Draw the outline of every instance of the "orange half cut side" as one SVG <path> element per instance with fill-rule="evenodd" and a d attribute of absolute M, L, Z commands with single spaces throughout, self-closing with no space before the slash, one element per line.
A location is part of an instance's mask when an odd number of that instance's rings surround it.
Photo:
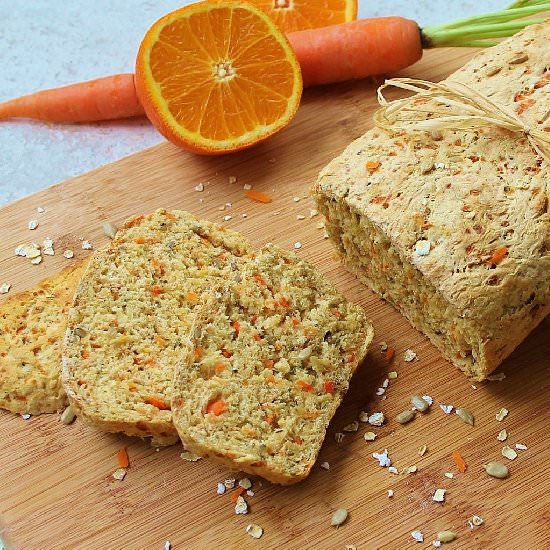
<path fill-rule="evenodd" d="M 271 17 L 282 31 L 290 32 L 333 25 L 356 20 L 358 8 L 358 0 L 248 0 L 263 10 Z"/>
<path fill-rule="evenodd" d="M 143 39 L 137 56 L 135 80 L 137 93 L 147 115 L 156 128 L 169 140 L 181 147 L 203 154 L 220 154 L 245 148 L 262 141 L 288 124 L 298 110 L 302 89 L 302 82 L 299 64 L 287 39 L 263 11 L 248 3 L 237 1 L 208 1 L 192 4 L 168 14 L 153 24 Z"/>

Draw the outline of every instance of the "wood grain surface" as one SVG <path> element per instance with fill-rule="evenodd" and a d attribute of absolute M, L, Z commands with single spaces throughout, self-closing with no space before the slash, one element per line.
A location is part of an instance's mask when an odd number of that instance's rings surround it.
<path fill-rule="evenodd" d="M 352 300 L 362 304 L 375 324 L 376 336 L 369 355 L 353 379 L 351 389 L 331 425 L 317 465 L 304 483 L 284 488 L 254 479 L 249 515 L 236 515 L 229 494 L 216 495 L 216 483 L 233 474 L 204 460 L 192 464 L 180 459 L 180 445 L 158 450 L 138 439 L 100 433 L 78 423 L 62 426 L 56 414 L 26 419 L 4 412 L 0 412 L 0 533 L 8 549 L 162 549 L 169 539 L 174 550 L 212 548 L 262 549 L 267 548 L 330 549 L 429 548 L 439 530 L 452 529 L 458 537 L 449 547 L 457 549 L 550 548 L 548 384 L 550 325 L 548 318 L 499 369 L 507 379 L 473 386 L 397 313 L 343 269 L 318 225 L 321 216 L 309 217 L 313 204 L 306 195 L 320 168 L 372 125 L 376 82 L 364 81 L 306 91 L 298 117 L 288 129 L 253 150 L 222 158 L 197 158 L 166 143 L 50 188 L 0 209 L 0 282 L 12 283 L 11 294 L 24 290 L 72 262 L 61 255 L 68 247 L 83 258 L 81 239 L 89 239 L 97 249 L 107 241 L 100 227 L 105 219 L 118 224 L 129 215 L 149 212 L 159 207 L 180 208 L 238 230 L 258 245 L 270 241 L 290 249 L 298 240 L 303 246 L 296 252 L 316 265 Z M 443 78 L 473 55 L 471 50 L 440 50 L 426 53 L 424 60 L 403 74 L 435 80 Z M 48 236 L 55 240 L 57 253 L 37 266 L 14 254 L 15 245 L 41 241 Z M 379 429 L 361 424 L 358 433 L 346 433 L 343 443 L 337 444 L 333 434 L 358 417 L 359 411 L 384 411 L 389 421 Z M 430 394 L 435 401 L 431 411 L 402 426 L 393 417 L 408 407 L 411 394 Z M 372 459 L 372 453 L 386 449 L 398 470 L 416 464 L 417 474 L 394 476 Z M 123 482 L 112 479 L 118 448 L 127 446 L 132 466 Z M 505 481 L 487 477 L 481 464 L 497 459 L 509 465 L 511 474 Z M 445 415 L 439 404 L 467 407 L 475 416 L 475 427 L 464 424 L 455 414 Z M 243 184 L 274 195 L 271 205 L 253 203 L 244 197 Z M 512 463 L 501 456 L 502 445 L 520 443 L 528 446 Z M 348 521 L 337 529 L 329 525 L 334 510 L 341 507 L 349 509 Z M 468 465 L 466 473 L 458 473 L 450 454 L 458 448 Z M 249 522 L 263 526 L 264 536 L 256 541 L 244 532 Z M 380 350 L 381 340 L 398 350 L 394 361 L 389 364 Z M 390 370 L 399 372 L 382 397 L 375 394 Z M 432 496 L 437 487 L 447 489 L 445 503 L 433 502 Z M 418 360 L 405 364 L 402 353 L 409 348 L 417 352 Z M 484 525 L 471 529 L 467 522 L 475 513 L 484 519 Z M 410 532 L 419 529 L 426 538 L 421 545 L 412 540 Z M 494 416 L 502 406 L 510 410 L 508 417 L 499 423 Z M 500 443 L 495 436 L 505 427 L 510 434 L 507 443 Z M 375 442 L 365 442 L 363 433 L 371 430 L 377 433 Z M 27 229 L 29 219 L 39 219 L 40 225 L 34 232 Z M 429 449 L 422 458 L 417 453 L 422 444 Z M 204 192 L 194 191 L 198 182 L 205 182 Z M 329 472 L 318 467 L 324 460 L 330 463 Z"/>

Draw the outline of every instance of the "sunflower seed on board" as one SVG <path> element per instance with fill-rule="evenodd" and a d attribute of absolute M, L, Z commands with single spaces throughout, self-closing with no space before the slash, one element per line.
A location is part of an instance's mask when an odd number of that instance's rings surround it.
<path fill-rule="evenodd" d="M 376 438 L 376 434 L 373 432 L 368 431 L 370 432 L 365 432 L 364 437 L 365 441 L 374 441 Z"/>
<path fill-rule="evenodd" d="M 340 432 L 336 432 L 334 435 L 334 440 L 335 438 L 336 443 L 339 443 L 338 444 L 342 442 L 345 436 L 344 434 Z"/>
<path fill-rule="evenodd" d="M 331 525 L 335 527 L 337 527 L 341 525 L 347 520 L 348 516 L 348 510 L 343 508 L 339 508 L 334 512 L 332 517 L 331 520 Z"/>
<path fill-rule="evenodd" d="M 72 423 L 75 419 L 76 415 L 75 411 L 71 405 L 68 405 L 62 413 L 60 417 L 60 420 L 63 424 L 68 425 Z"/>
<path fill-rule="evenodd" d="M 489 381 L 503 381 L 506 377 L 505 373 L 496 373 L 498 374 L 493 374 L 488 376 L 487 379 Z"/>
<path fill-rule="evenodd" d="M 446 489 L 444 489 L 438 488 L 434 493 L 432 500 L 435 502 L 437 502 L 441 503 L 445 501 L 445 497 Z"/>
<path fill-rule="evenodd" d="M 221 495 L 225 493 L 226 492 L 226 488 L 224 484 L 220 482 L 218 482 L 217 485 L 217 489 L 216 491 L 218 495 Z"/>
<path fill-rule="evenodd" d="M 250 479 L 246 477 L 245 477 L 240 480 L 239 479 L 238 485 L 242 488 L 246 490 L 251 488 L 252 487 L 252 483 Z"/>
<path fill-rule="evenodd" d="M 403 358 L 405 362 L 411 362 L 417 358 L 417 354 L 412 350 L 410 349 L 406 349 L 403 355 Z"/>
<path fill-rule="evenodd" d="M 30 230 L 34 230 L 38 227 L 39 223 L 37 220 L 33 219 L 28 222 L 28 229 Z"/>
<path fill-rule="evenodd" d="M 502 429 L 497 436 L 497 440 L 503 442 L 508 438 L 508 434 L 506 429 Z"/>
<path fill-rule="evenodd" d="M 68 259 L 70 259 L 74 257 L 74 253 L 72 250 L 68 249 L 63 252 L 63 256 Z"/>
<path fill-rule="evenodd" d="M 247 514 L 248 512 L 248 505 L 244 498 L 242 496 L 238 496 L 236 502 L 235 509 L 235 513 L 238 515 L 243 514 Z"/>
<path fill-rule="evenodd" d="M 492 477 L 500 479 L 503 479 L 509 476 L 509 471 L 507 466 L 499 462 L 492 461 L 483 465 L 483 466 L 487 474 Z"/>
<path fill-rule="evenodd" d="M 327 471 L 330 470 L 330 466 L 328 462 L 324 462 L 320 464 L 320 468 L 321 468 Z"/>
<path fill-rule="evenodd" d="M 388 349 L 388 345 L 387 342 L 383 341 L 379 344 L 381 351 L 386 351 Z"/>
<path fill-rule="evenodd" d="M 225 480 L 224 479 L 223 485 L 228 489 L 232 489 L 234 488 L 236 483 L 236 479 L 234 478 L 229 478 Z"/>
<path fill-rule="evenodd" d="M 390 371 L 387 376 L 388 376 L 388 379 L 393 380 L 398 378 L 398 373 L 395 371 Z"/>
<path fill-rule="evenodd" d="M 105 235 L 110 238 L 113 239 L 115 238 L 117 231 L 117 227 L 111 222 L 107 221 L 102 224 L 102 228 Z"/>
<path fill-rule="evenodd" d="M 379 465 L 382 467 L 387 467 L 391 466 L 391 460 L 388 455 L 388 451 L 386 448 L 383 453 L 372 453 L 372 457 L 375 459 L 379 461 Z"/>
<path fill-rule="evenodd" d="M 375 412 L 368 417 L 368 423 L 375 426 L 382 426 L 385 420 L 385 417 L 383 413 L 379 412 Z"/>
<path fill-rule="evenodd" d="M 444 472 L 444 476 L 450 479 L 453 479 L 454 478 L 454 474 L 450 472 L 446 472 L 445 474 Z"/>
<path fill-rule="evenodd" d="M 414 411 L 410 410 L 405 410 L 397 415 L 395 419 L 397 422 L 401 424 L 405 424 L 411 421 L 414 417 L 415 416 Z"/>
<path fill-rule="evenodd" d="M 393 466 L 389 466 L 388 468 L 388 472 L 392 474 L 397 475 L 399 474 L 399 472 L 397 468 Z"/>
<path fill-rule="evenodd" d="M 443 543 L 453 542 L 452 541 L 456 539 L 456 535 L 453 531 L 447 530 L 442 531 L 438 532 L 437 536 L 437 540 L 438 540 Z"/>
<path fill-rule="evenodd" d="M 127 473 L 127 470 L 124 468 L 118 468 L 112 475 L 113 478 L 119 481 L 122 481 L 125 477 Z"/>
<path fill-rule="evenodd" d="M 499 412 L 496 415 L 496 420 L 500 422 L 509 415 L 509 410 L 505 408 L 501 408 Z"/>
<path fill-rule="evenodd" d="M 93 246 L 91 242 L 87 240 L 84 240 L 82 243 L 82 249 L 85 250 L 89 250 L 93 249 Z"/>
<path fill-rule="evenodd" d="M 430 406 L 428 402 L 422 397 L 418 395 L 413 395 L 410 400 L 410 401 L 412 405 L 416 410 L 420 412 L 424 412 L 428 410 Z"/>
<path fill-rule="evenodd" d="M 424 537 L 423 533 L 418 530 L 416 530 L 411 532 L 411 537 L 417 542 L 422 542 L 424 541 Z"/>
<path fill-rule="evenodd" d="M 528 448 L 525 444 L 517 443 L 516 442 L 515 447 L 516 449 L 521 450 L 527 450 Z"/>
<path fill-rule="evenodd" d="M 510 447 L 508 446 L 504 446 L 501 452 L 504 457 L 510 460 L 514 460 L 516 459 L 518 455 L 516 451 Z"/>
<path fill-rule="evenodd" d="M 419 454 L 421 457 L 425 455 L 428 450 L 427 446 L 426 445 L 422 445 L 419 450 Z"/>
<path fill-rule="evenodd" d="M 4 283 L 0 284 L 0 294 L 6 294 L 10 291 L 11 285 L 12 284 L 7 283 Z"/>
<path fill-rule="evenodd" d="M 359 427 L 359 425 L 358 421 L 353 421 L 353 422 L 347 425 L 343 428 L 343 431 L 348 432 L 357 432 Z"/>
<path fill-rule="evenodd" d="M 254 524 L 250 524 L 245 528 L 245 532 L 251 536 L 253 538 L 258 539 L 262 537 L 263 533 L 263 528 L 258 525 Z"/>
<path fill-rule="evenodd" d="M 430 407 L 431 407 L 433 403 L 433 398 L 429 395 L 424 395 L 423 394 L 422 399 L 427 402 Z"/>
<path fill-rule="evenodd" d="M 363 411 L 361 411 L 359 415 L 359 420 L 362 422 L 367 423 L 369 420 L 369 415 L 367 412 Z"/>
<path fill-rule="evenodd" d="M 474 426 L 474 417 L 472 413 L 467 409 L 463 408 L 457 408 L 455 411 L 456 414 L 463 422 L 472 426 Z"/>
<path fill-rule="evenodd" d="M 483 518 L 477 515 L 473 515 L 471 522 L 474 526 L 479 526 L 483 524 L 484 522 Z"/>
<path fill-rule="evenodd" d="M 394 491 L 392 489 L 388 489 L 387 494 L 388 498 L 392 498 L 394 495 Z"/>
<path fill-rule="evenodd" d="M 440 404 L 440 408 L 442 409 L 445 414 L 450 414 L 454 408 L 453 405 L 448 405 Z"/>

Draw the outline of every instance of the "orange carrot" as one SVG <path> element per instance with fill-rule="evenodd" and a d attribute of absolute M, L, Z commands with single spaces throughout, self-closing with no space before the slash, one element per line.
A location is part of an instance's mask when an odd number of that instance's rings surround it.
<path fill-rule="evenodd" d="M 89 81 L 41 91 L 0 103 L 0 120 L 11 118 L 29 118 L 53 122 L 85 122 L 125 118 L 145 115 L 144 111 L 138 99 L 135 91 L 133 74 L 118 74 Z"/>
<path fill-rule="evenodd" d="M 335 389 L 335 384 L 334 382 L 330 380 L 326 380 L 324 383 L 324 388 L 326 393 L 333 393 Z"/>
<path fill-rule="evenodd" d="M 170 410 L 170 405 L 166 403 L 163 399 L 153 396 L 150 396 L 145 398 L 145 403 L 149 404 L 159 409 L 160 410 Z"/>
<path fill-rule="evenodd" d="M 395 356 L 395 349 L 391 348 L 387 348 L 385 354 L 386 360 L 388 361 L 392 361 Z"/>
<path fill-rule="evenodd" d="M 239 496 L 241 496 L 245 490 L 244 488 L 240 487 L 239 487 L 231 494 L 230 498 L 231 502 L 236 502 Z"/>
<path fill-rule="evenodd" d="M 502 246 L 495 250 L 493 254 L 491 256 L 486 262 L 493 265 L 497 265 L 507 256 L 508 252 L 508 248 L 506 246 Z"/>
<path fill-rule="evenodd" d="M 124 449 L 124 447 L 119 450 L 117 455 L 118 463 L 119 468 L 128 468 L 130 464 L 129 461 L 129 457 L 125 447 Z"/>
<path fill-rule="evenodd" d="M 413 64 L 422 57 L 422 44 L 421 33 L 417 23 L 411 20 L 400 17 L 383 17 L 360 20 L 316 29 L 309 29 L 286 34 L 301 65 L 304 86 L 309 86 L 360 78 L 394 72 Z"/>
<path fill-rule="evenodd" d="M 463 473 L 465 472 L 467 467 L 466 463 L 458 450 L 454 450 L 452 453 L 452 456 L 459 471 L 459 472 Z"/>
<path fill-rule="evenodd" d="M 245 193 L 245 196 L 254 201 L 264 203 L 271 203 L 273 198 L 269 195 L 265 193 L 257 191 L 251 190 L 250 190 Z"/>
<path fill-rule="evenodd" d="M 213 414 L 216 416 L 218 416 L 225 412 L 227 408 L 226 405 L 225 401 L 219 399 L 208 403 L 207 407 L 206 408 L 206 413 L 209 414 Z"/>

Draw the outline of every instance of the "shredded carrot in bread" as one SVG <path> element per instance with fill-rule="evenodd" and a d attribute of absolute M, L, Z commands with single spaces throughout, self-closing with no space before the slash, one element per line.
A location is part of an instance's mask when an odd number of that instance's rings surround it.
<path fill-rule="evenodd" d="M 164 348 L 166 347 L 168 342 L 164 338 L 159 335 L 155 335 L 155 341 L 160 348 Z"/>
<path fill-rule="evenodd" d="M 149 404 L 159 409 L 160 410 L 170 410 L 171 407 L 162 399 L 154 396 L 149 396 L 144 399 L 145 403 Z"/>
<path fill-rule="evenodd" d="M 191 291 L 186 293 L 186 300 L 193 303 L 198 301 L 199 299 L 199 295 L 195 292 Z"/>
<path fill-rule="evenodd" d="M 137 237 L 139 238 L 135 238 L 134 241 L 137 244 L 144 244 L 146 243 L 146 239 L 143 237 Z"/>
<path fill-rule="evenodd" d="M 217 375 L 221 373 L 226 369 L 226 365 L 223 363 L 217 363 L 214 368 Z"/>
<path fill-rule="evenodd" d="M 382 164 L 378 161 L 374 161 L 370 160 L 366 162 L 366 169 L 371 173 L 375 172 L 381 165 Z"/>
<path fill-rule="evenodd" d="M 335 383 L 331 380 L 326 380 L 324 383 L 324 389 L 326 393 L 333 393 L 335 389 Z"/>
<path fill-rule="evenodd" d="M 157 285 L 153 285 L 151 288 L 151 292 L 154 296 L 158 296 L 164 293 L 165 293 L 165 289 L 162 287 Z"/>
<path fill-rule="evenodd" d="M 284 297 L 280 299 L 279 304 L 282 306 L 280 307 L 288 308 L 290 304 L 288 300 Z"/>
<path fill-rule="evenodd" d="M 308 392 L 313 392 L 314 390 L 313 386 L 309 383 L 306 382 L 302 380 L 300 380 L 296 382 L 296 386 L 300 388 L 302 390 Z"/>
<path fill-rule="evenodd" d="M 222 355 L 227 358 L 231 358 L 233 354 L 233 353 L 229 351 L 224 349 L 223 351 L 222 349 Z"/>
<path fill-rule="evenodd" d="M 86 359 L 90 357 L 90 352 L 86 350 L 83 350 L 81 353 L 82 358 Z"/>
<path fill-rule="evenodd" d="M 225 401 L 221 399 L 209 402 L 206 408 L 206 414 L 214 414 L 215 416 L 219 416 L 227 410 L 227 407 Z"/>
<path fill-rule="evenodd" d="M 491 256 L 486 262 L 493 265 L 497 265 L 507 256 L 508 252 L 508 248 L 506 246 L 502 246 L 495 250 Z"/>
<path fill-rule="evenodd" d="M 128 468 L 130 464 L 129 461 L 129 457 L 126 448 L 122 447 L 118 452 L 117 456 L 118 464 L 119 468 Z"/>
<path fill-rule="evenodd" d="M 270 359 L 269 359 L 265 361 L 265 364 L 266 368 L 271 369 L 273 368 L 274 364 L 274 360 Z"/>
<path fill-rule="evenodd" d="M 168 219 L 172 221 L 174 221 L 177 219 L 175 215 L 170 212 L 166 211 L 165 211 L 161 213 L 164 216 Z"/>
<path fill-rule="evenodd" d="M 204 349 L 199 347 L 194 349 L 194 354 L 197 359 L 201 357 L 203 355 L 204 351 Z"/>
<path fill-rule="evenodd" d="M 126 227 L 133 227 L 138 225 L 144 220 L 145 216 L 143 215 L 139 215 L 134 218 L 126 223 Z"/>
<path fill-rule="evenodd" d="M 262 339 L 260 335 L 259 334 L 255 334 L 254 336 L 254 340 L 257 341 L 261 341 Z"/>
<path fill-rule="evenodd" d="M 257 274 L 253 276 L 255 277 L 254 278 L 258 284 L 265 286 L 267 285 L 266 281 L 265 280 L 261 275 Z"/>
<path fill-rule="evenodd" d="M 233 321 L 232 323 L 232 327 L 234 331 L 236 336 L 240 335 L 239 334 L 240 328 L 240 323 L 237 321 Z"/>
<path fill-rule="evenodd" d="M 459 471 L 459 472 L 463 473 L 466 471 L 467 467 L 466 463 L 458 450 L 454 450 L 452 453 L 452 456 Z"/>

